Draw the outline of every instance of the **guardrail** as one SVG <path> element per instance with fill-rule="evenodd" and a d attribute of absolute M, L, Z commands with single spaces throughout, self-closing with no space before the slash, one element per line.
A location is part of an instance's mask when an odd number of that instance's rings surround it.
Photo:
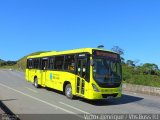
<path fill-rule="evenodd" d="M 123 86 L 123 90 L 137 93 L 141 93 L 150 95 L 159 96 L 160 96 L 160 88 L 158 87 L 154 87 L 139 85 L 137 85 L 124 83 Z"/>

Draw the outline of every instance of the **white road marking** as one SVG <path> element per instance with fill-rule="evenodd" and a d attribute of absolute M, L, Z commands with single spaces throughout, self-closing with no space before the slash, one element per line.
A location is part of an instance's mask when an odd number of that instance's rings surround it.
<path fill-rule="evenodd" d="M 38 93 L 37 91 L 32 89 L 28 87 L 24 87 L 27 89 L 33 92 Z"/>
<path fill-rule="evenodd" d="M 0 85 L 4 87 L 14 91 L 21 94 L 31 98 L 38 101 L 48 105 L 50 106 L 61 110 L 71 114 L 77 114 L 73 112 L 60 107 L 53 104 L 49 103 L 45 101 L 32 96 L 24 93 L 15 89 L 12 88 L 1 83 L 0 84 Z"/>
<path fill-rule="evenodd" d="M 81 112 L 85 114 L 91 114 L 87 112 L 77 108 L 67 104 L 62 102 L 59 102 L 59 103 L 69 107 L 76 110 Z"/>

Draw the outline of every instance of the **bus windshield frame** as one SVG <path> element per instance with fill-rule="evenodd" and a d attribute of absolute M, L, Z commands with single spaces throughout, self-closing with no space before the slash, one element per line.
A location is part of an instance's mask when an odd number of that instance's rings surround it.
<path fill-rule="evenodd" d="M 122 81 L 122 71 L 120 55 L 112 52 L 96 50 L 93 50 L 93 57 L 92 55 L 93 61 L 93 72 L 92 70 L 93 74 L 93 78 L 100 87 L 106 87 L 104 88 L 110 87 L 108 88 L 113 87 L 111 88 L 115 87 L 119 87 Z"/>

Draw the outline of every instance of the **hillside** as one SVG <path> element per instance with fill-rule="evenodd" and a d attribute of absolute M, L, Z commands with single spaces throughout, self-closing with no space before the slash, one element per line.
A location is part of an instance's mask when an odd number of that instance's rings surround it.
<path fill-rule="evenodd" d="M 122 67 L 123 73 L 122 71 L 123 82 L 128 83 L 140 85 L 152 86 L 156 87 L 160 87 L 160 70 L 158 69 L 153 68 L 156 66 L 149 67 L 151 66 L 149 65 L 153 65 L 155 64 L 145 63 L 144 65 L 140 66 L 130 66 L 127 64 L 123 64 Z"/>
<path fill-rule="evenodd" d="M 9 61 L 11 60 L 7 61 L 0 59 L 0 68 L 3 68 L 7 66 L 12 66 L 16 64 L 18 62 L 16 61 Z"/>
<path fill-rule="evenodd" d="M 25 71 L 26 67 L 26 63 L 27 57 L 33 55 L 37 55 L 41 53 L 47 52 L 49 51 L 37 51 L 39 52 L 35 52 L 30 54 L 23 57 L 17 61 L 5 61 L 1 59 L 0 60 L 0 68 L 12 69 L 21 71 Z"/>
<path fill-rule="evenodd" d="M 4 60 L 0 59 L 0 62 L 6 62 Z"/>
<path fill-rule="evenodd" d="M 17 61 L 17 62 L 18 63 L 11 67 L 14 69 L 22 71 L 25 71 L 26 67 L 26 61 L 28 56 L 42 54 L 40 53 L 49 52 L 47 51 L 40 51 L 38 52 L 32 53 L 26 56 L 25 56 Z"/>

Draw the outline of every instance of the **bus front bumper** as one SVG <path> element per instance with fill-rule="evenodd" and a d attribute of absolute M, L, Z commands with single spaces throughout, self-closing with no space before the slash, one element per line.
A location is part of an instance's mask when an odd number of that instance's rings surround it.
<path fill-rule="evenodd" d="M 119 88 L 106 88 L 100 89 L 100 92 L 93 91 L 93 90 L 90 92 L 88 97 L 90 97 L 87 99 L 93 100 L 104 99 L 119 98 L 122 96 L 122 92 L 121 87 L 117 87 Z"/>

